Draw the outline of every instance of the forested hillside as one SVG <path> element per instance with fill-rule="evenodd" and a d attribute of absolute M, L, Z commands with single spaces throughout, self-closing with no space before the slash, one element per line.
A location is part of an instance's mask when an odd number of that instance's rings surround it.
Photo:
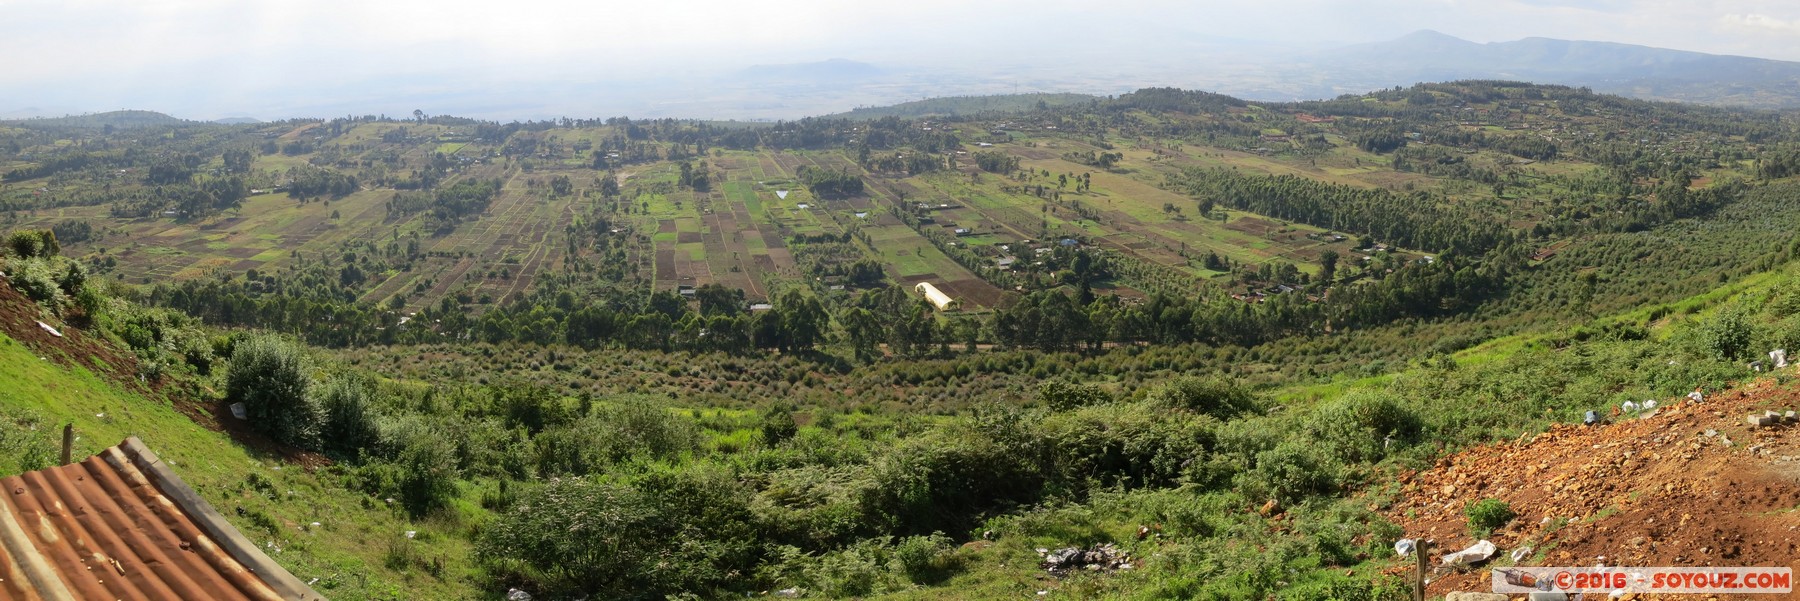
<path fill-rule="evenodd" d="M 26 313 L 112 349 L 107 378 L 146 390 L 118 403 L 173 408 L 232 433 L 205 435 L 295 475 L 298 489 L 343 508 L 359 535 L 324 527 L 262 479 L 205 488 L 246 532 L 266 532 L 296 575 L 330 564 L 332 598 L 407 598 L 406 589 L 489 599 L 516 587 L 540 598 L 721 598 L 782 592 L 817 598 L 1171 597 L 1389 599 L 1404 590 L 1390 546 L 1403 532 L 1386 517 L 1396 477 L 1466 446 L 1511 439 L 1629 401 L 1724 389 L 1753 375 L 1744 364 L 1774 348 L 1796 348 L 1800 121 L 1796 115 L 1641 102 L 1553 86 L 1471 80 L 1303 103 L 1257 103 L 1201 92 L 1152 88 L 1101 100 L 1017 104 L 941 118 L 821 118 L 761 125 L 621 118 L 502 124 L 419 114 L 242 124 L 76 119 L 0 123 L 5 288 L 35 303 Z M 1090 571 L 1044 555 L 1101 546 L 1112 559 Z M 8 391 L 53 390 L 57 375 L 0 372 Z M 128 430 L 145 438 L 202 436 L 148 423 Z M 956 302 L 940 308 L 920 295 L 927 283 Z M 10 456 L 25 470 L 36 455 L 25 441 Z M 245 423 L 220 411 L 238 401 L 251 410 Z"/>

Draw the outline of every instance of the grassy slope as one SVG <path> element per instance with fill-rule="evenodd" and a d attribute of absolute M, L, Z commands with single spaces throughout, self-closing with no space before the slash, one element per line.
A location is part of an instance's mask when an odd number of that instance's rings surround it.
<path fill-rule="evenodd" d="M 305 582 L 317 578 L 312 587 L 333 599 L 403 598 L 408 599 L 447 599 L 471 596 L 466 574 L 445 573 L 443 580 L 430 576 L 424 568 L 432 557 L 461 558 L 467 553 L 466 543 L 449 534 L 450 525 L 441 523 L 409 525 L 401 515 L 346 489 L 329 468 L 314 473 L 254 452 L 233 442 L 226 434 L 204 429 L 165 403 L 125 392 L 84 369 L 67 370 L 43 359 L 20 342 L 0 334 L 0 407 L 30 411 L 51 425 L 73 423 L 77 433 L 75 456 L 87 456 L 136 434 L 250 539 L 265 544 L 265 552 Z M 41 434 L 51 445 L 59 434 L 53 426 Z M 407 529 L 420 532 L 412 541 L 403 536 Z"/>

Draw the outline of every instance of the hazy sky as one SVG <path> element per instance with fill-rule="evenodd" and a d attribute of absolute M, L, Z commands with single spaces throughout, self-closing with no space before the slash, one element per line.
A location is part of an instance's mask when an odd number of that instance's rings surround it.
<path fill-rule="evenodd" d="M 1533 36 L 1618 42 L 1800 61 L 1800 2 L 1769 0 L 1285 0 L 1271 2 L 1142 0 L 927 0 L 830 2 L 810 0 L 666 0 L 645 2 L 518 0 L 258 0 L 0 0 L 0 115 L 30 107 L 58 111 L 93 111 L 128 107 L 197 112 L 194 116 L 253 114 L 295 96 L 356 90 L 373 103 L 394 91 L 421 93 L 542 81 L 588 83 L 656 76 L 677 77 L 734 70 L 755 63 L 802 62 L 841 57 L 889 65 L 959 66 L 988 59 L 1017 63 L 1050 53 L 1131 54 L 1226 41 L 1261 41 L 1312 47 L 1389 39 L 1419 29 L 1433 29 L 1476 41 L 1504 41 Z"/>

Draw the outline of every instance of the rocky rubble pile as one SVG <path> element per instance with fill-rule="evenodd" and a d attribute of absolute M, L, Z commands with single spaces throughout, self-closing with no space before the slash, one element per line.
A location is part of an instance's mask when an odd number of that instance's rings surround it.
<path fill-rule="evenodd" d="M 1652 415 L 1599 426 L 1563 425 L 1509 442 L 1477 447 L 1442 459 L 1432 468 L 1402 475 L 1402 496 L 1384 511 L 1411 538 L 1434 539 L 1434 553 L 1452 552 L 1475 542 L 1463 512 L 1468 505 L 1489 497 L 1505 501 L 1518 517 L 1487 536 L 1501 549 L 1545 549 L 1517 559 L 1517 565 L 1760 566 L 1800 566 L 1800 515 L 1792 511 L 1800 502 L 1800 431 L 1790 428 L 1753 427 L 1741 416 L 1800 403 L 1800 388 L 1764 382 L 1694 402 L 1666 403 Z M 1487 569 L 1439 575 L 1430 586 L 1433 593 L 1488 589 Z"/>
<path fill-rule="evenodd" d="M 1131 558 L 1123 551 L 1108 542 L 1085 550 L 1078 547 L 1067 547 L 1053 551 L 1042 548 L 1036 550 L 1042 558 L 1041 565 L 1047 572 L 1060 577 L 1079 570 L 1094 571 L 1107 571 L 1132 569 Z"/>

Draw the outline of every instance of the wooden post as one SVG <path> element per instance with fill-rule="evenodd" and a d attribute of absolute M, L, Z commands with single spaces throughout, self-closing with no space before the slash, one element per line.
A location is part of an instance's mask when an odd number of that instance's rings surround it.
<path fill-rule="evenodd" d="M 71 463 L 71 458 L 73 438 L 73 425 L 71 423 L 65 425 L 63 432 L 60 460 L 61 458 L 61 465 L 66 465 Z"/>
<path fill-rule="evenodd" d="M 1415 547 L 1414 553 L 1416 560 L 1416 571 L 1413 595 L 1414 601 L 1426 601 L 1426 594 L 1427 556 L 1432 541 L 1419 539 Z"/>

